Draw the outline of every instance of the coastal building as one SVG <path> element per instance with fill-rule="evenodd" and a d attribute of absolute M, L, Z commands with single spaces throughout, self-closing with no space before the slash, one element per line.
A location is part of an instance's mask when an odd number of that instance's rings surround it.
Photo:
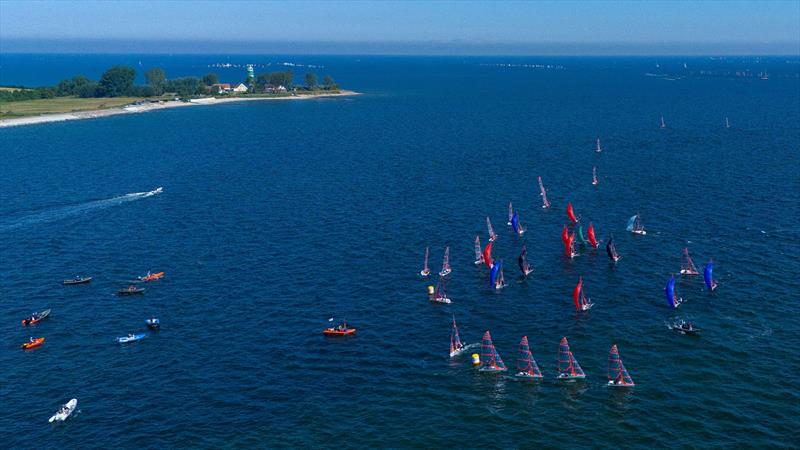
<path fill-rule="evenodd" d="M 211 89 L 216 89 L 219 94 L 232 90 L 230 84 L 228 83 L 218 83 L 216 84 L 211 85 Z"/>
<path fill-rule="evenodd" d="M 242 83 L 240 83 L 230 90 L 234 91 L 232 92 L 243 93 L 248 91 L 248 89 L 246 85 Z"/>

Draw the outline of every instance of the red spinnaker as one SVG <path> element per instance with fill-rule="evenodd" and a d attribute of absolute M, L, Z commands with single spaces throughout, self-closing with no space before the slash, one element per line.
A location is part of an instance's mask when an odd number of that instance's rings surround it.
<path fill-rule="evenodd" d="M 492 246 L 492 242 L 489 242 L 485 248 L 484 247 L 483 256 L 484 262 L 488 268 L 492 267 L 493 263 L 491 255 Z"/>
<path fill-rule="evenodd" d="M 568 230 L 566 225 L 564 225 L 561 235 L 562 243 L 566 246 L 568 243 L 569 239 L 569 235 Z"/>
<path fill-rule="evenodd" d="M 588 229 L 588 239 L 590 243 L 594 248 L 598 248 L 599 245 L 597 240 L 596 239 L 595 232 L 592 223 L 590 223 Z"/>
<path fill-rule="evenodd" d="M 580 312 L 582 304 L 581 306 L 580 294 L 582 286 L 582 276 L 579 280 L 579 282 L 576 286 L 573 291 L 573 300 L 575 305 L 576 311 Z"/>
<path fill-rule="evenodd" d="M 569 202 L 566 211 L 568 216 L 570 220 L 573 224 L 577 223 L 578 221 L 574 213 L 573 206 Z"/>

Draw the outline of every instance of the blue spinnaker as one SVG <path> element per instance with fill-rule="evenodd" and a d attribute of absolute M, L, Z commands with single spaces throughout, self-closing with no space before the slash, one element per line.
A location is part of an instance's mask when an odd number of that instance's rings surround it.
<path fill-rule="evenodd" d="M 676 307 L 675 298 L 675 289 L 674 291 L 675 283 L 675 279 L 672 275 L 666 286 L 665 290 L 665 294 L 667 298 L 669 305 L 674 308 Z"/>
<path fill-rule="evenodd" d="M 706 288 L 712 291 L 715 287 L 713 279 L 713 262 L 709 261 L 705 266 L 704 271 L 704 279 Z"/>
<path fill-rule="evenodd" d="M 633 231 L 635 222 L 637 217 L 636 215 L 635 215 L 631 217 L 628 222 L 626 228 L 627 231 Z"/>
<path fill-rule="evenodd" d="M 494 287 L 497 280 L 497 278 L 502 262 L 499 260 L 495 262 L 495 263 L 492 267 L 490 274 L 490 282 L 492 287 Z"/>
<path fill-rule="evenodd" d="M 512 227 L 515 233 L 519 234 L 520 230 L 519 220 L 519 216 L 516 210 L 513 214 L 511 222 L 512 222 Z"/>

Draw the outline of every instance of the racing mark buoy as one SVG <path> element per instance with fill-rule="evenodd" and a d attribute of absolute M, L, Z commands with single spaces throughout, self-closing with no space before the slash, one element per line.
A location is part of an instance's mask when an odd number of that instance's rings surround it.
<path fill-rule="evenodd" d="M 428 295 L 433 295 L 435 291 L 435 290 L 434 286 L 430 285 L 428 287 Z"/>
<path fill-rule="evenodd" d="M 474 353 L 471 355 L 472 359 L 472 364 L 475 366 L 480 365 L 480 356 L 478 353 Z"/>

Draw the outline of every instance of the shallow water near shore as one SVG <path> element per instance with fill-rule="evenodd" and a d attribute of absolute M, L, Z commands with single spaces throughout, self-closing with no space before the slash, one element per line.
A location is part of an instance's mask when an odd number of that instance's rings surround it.
<path fill-rule="evenodd" d="M 9 448 L 96 447 L 503 447 L 791 447 L 797 440 L 800 327 L 797 320 L 800 178 L 800 91 L 796 66 L 770 61 L 771 79 L 647 77 L 657 61 L 644 58 L 492 58 L 262 57 L 262 63 L 285 60 L 323 66 L 343 87 L 366 95 L 298 102 L 243 102 L 0 130 L 0 274 L 0 432 Z M 79 72 L 90 76 L 115 63 L 165 64 L 168 75 L 204 75 L 208 65 L 232 57 L 52 56 L 50 72 L 40 71 L 48 56 L 3 55 L 0 84 L 48 84 Z M 478 342 L 486 329 L 512 373 L 519 339 L 525 334 L 546 379 L 538 385 L 476 372 L 465 359 L 447 359 L 452 314 L 466 342 Z M 583 248 L 576 260 L 563 259 L 560 235 L 568 200 L 586 225 L 591 221 L 603 243 L 613 234 L 623 260 L 612 266 L 603 252 Z M 686 302 L 675 312 L 666 307 L 663 289 L 670 275 L 679 271 L 683 246 L 700 266 L 713 257 L 719 289 L 710 295 L 699 279 L 679 277 L 678 290 Z M 487 287 L 488 271 L 472 265 L 475 234 L 486 244 L 485 216 L 489 215 L 499 236 L 493 253 L 504 260 L 509 287 L 497 293 Z M 430 246 L 432 270 L 438 271 L 444 246 L 451 246 L 450 305 L 430 305 L 424 291 L 436 280 L 419 278 L 425 246 Z M 565 335 L 588 377 L 585 383 L 562 385 L 555 383 L 557 343 Z M 615 343 L 636 386 L 625 391 L 606 388 L 607 354 Z M 116 297 L 114 292 L 148 270 L 167 272 L 140 297 Z M 359 330 L 353 338 L 329 339 L 320 335 L 329 318 L 345 319 Z M 145 318 L 159 316 L 163 329 L 134 344 L 116 345 L 114 337 L 145 330 Z M 705 331 L 699 339 L 673 334 L 665 325 L 677 317 L 692 320 Z M 580 276 L 595 308 L 576 316 L 570 295 Z M 59 406 L 76 396 L 79 411 L 62 425 L 46 423 Z M 526 234 L 516 238 L 505 225 L 509 200 L 519 210 Z M 535 273 L 519 281 L 516 258 L 524 242 Z M 51 307 L 51 316 L 31 329 L 19 326 L 26 313 Z M 625 233 L 626 220 L 639 211 L 648 236 Z M 43 347 L 23 353 L 18 346 L 30 336 L 46 336 Z M 78 274 L 95 277 L 90 285 L 62 287 L 60 281 Z M 553 208 L 543 211 L 535 177 L 542 176 Z M 692 57 L 688 65 L 717 69 L 722 62 Z M 498 67 L 534 61 L 554 68 Z M 122 199 L 162 186 L 163 194 Z M 591 185 L 592 167 L 597 166 L 599 186 Z M 598 135 L 605 151 L 593 152 Z"/>

